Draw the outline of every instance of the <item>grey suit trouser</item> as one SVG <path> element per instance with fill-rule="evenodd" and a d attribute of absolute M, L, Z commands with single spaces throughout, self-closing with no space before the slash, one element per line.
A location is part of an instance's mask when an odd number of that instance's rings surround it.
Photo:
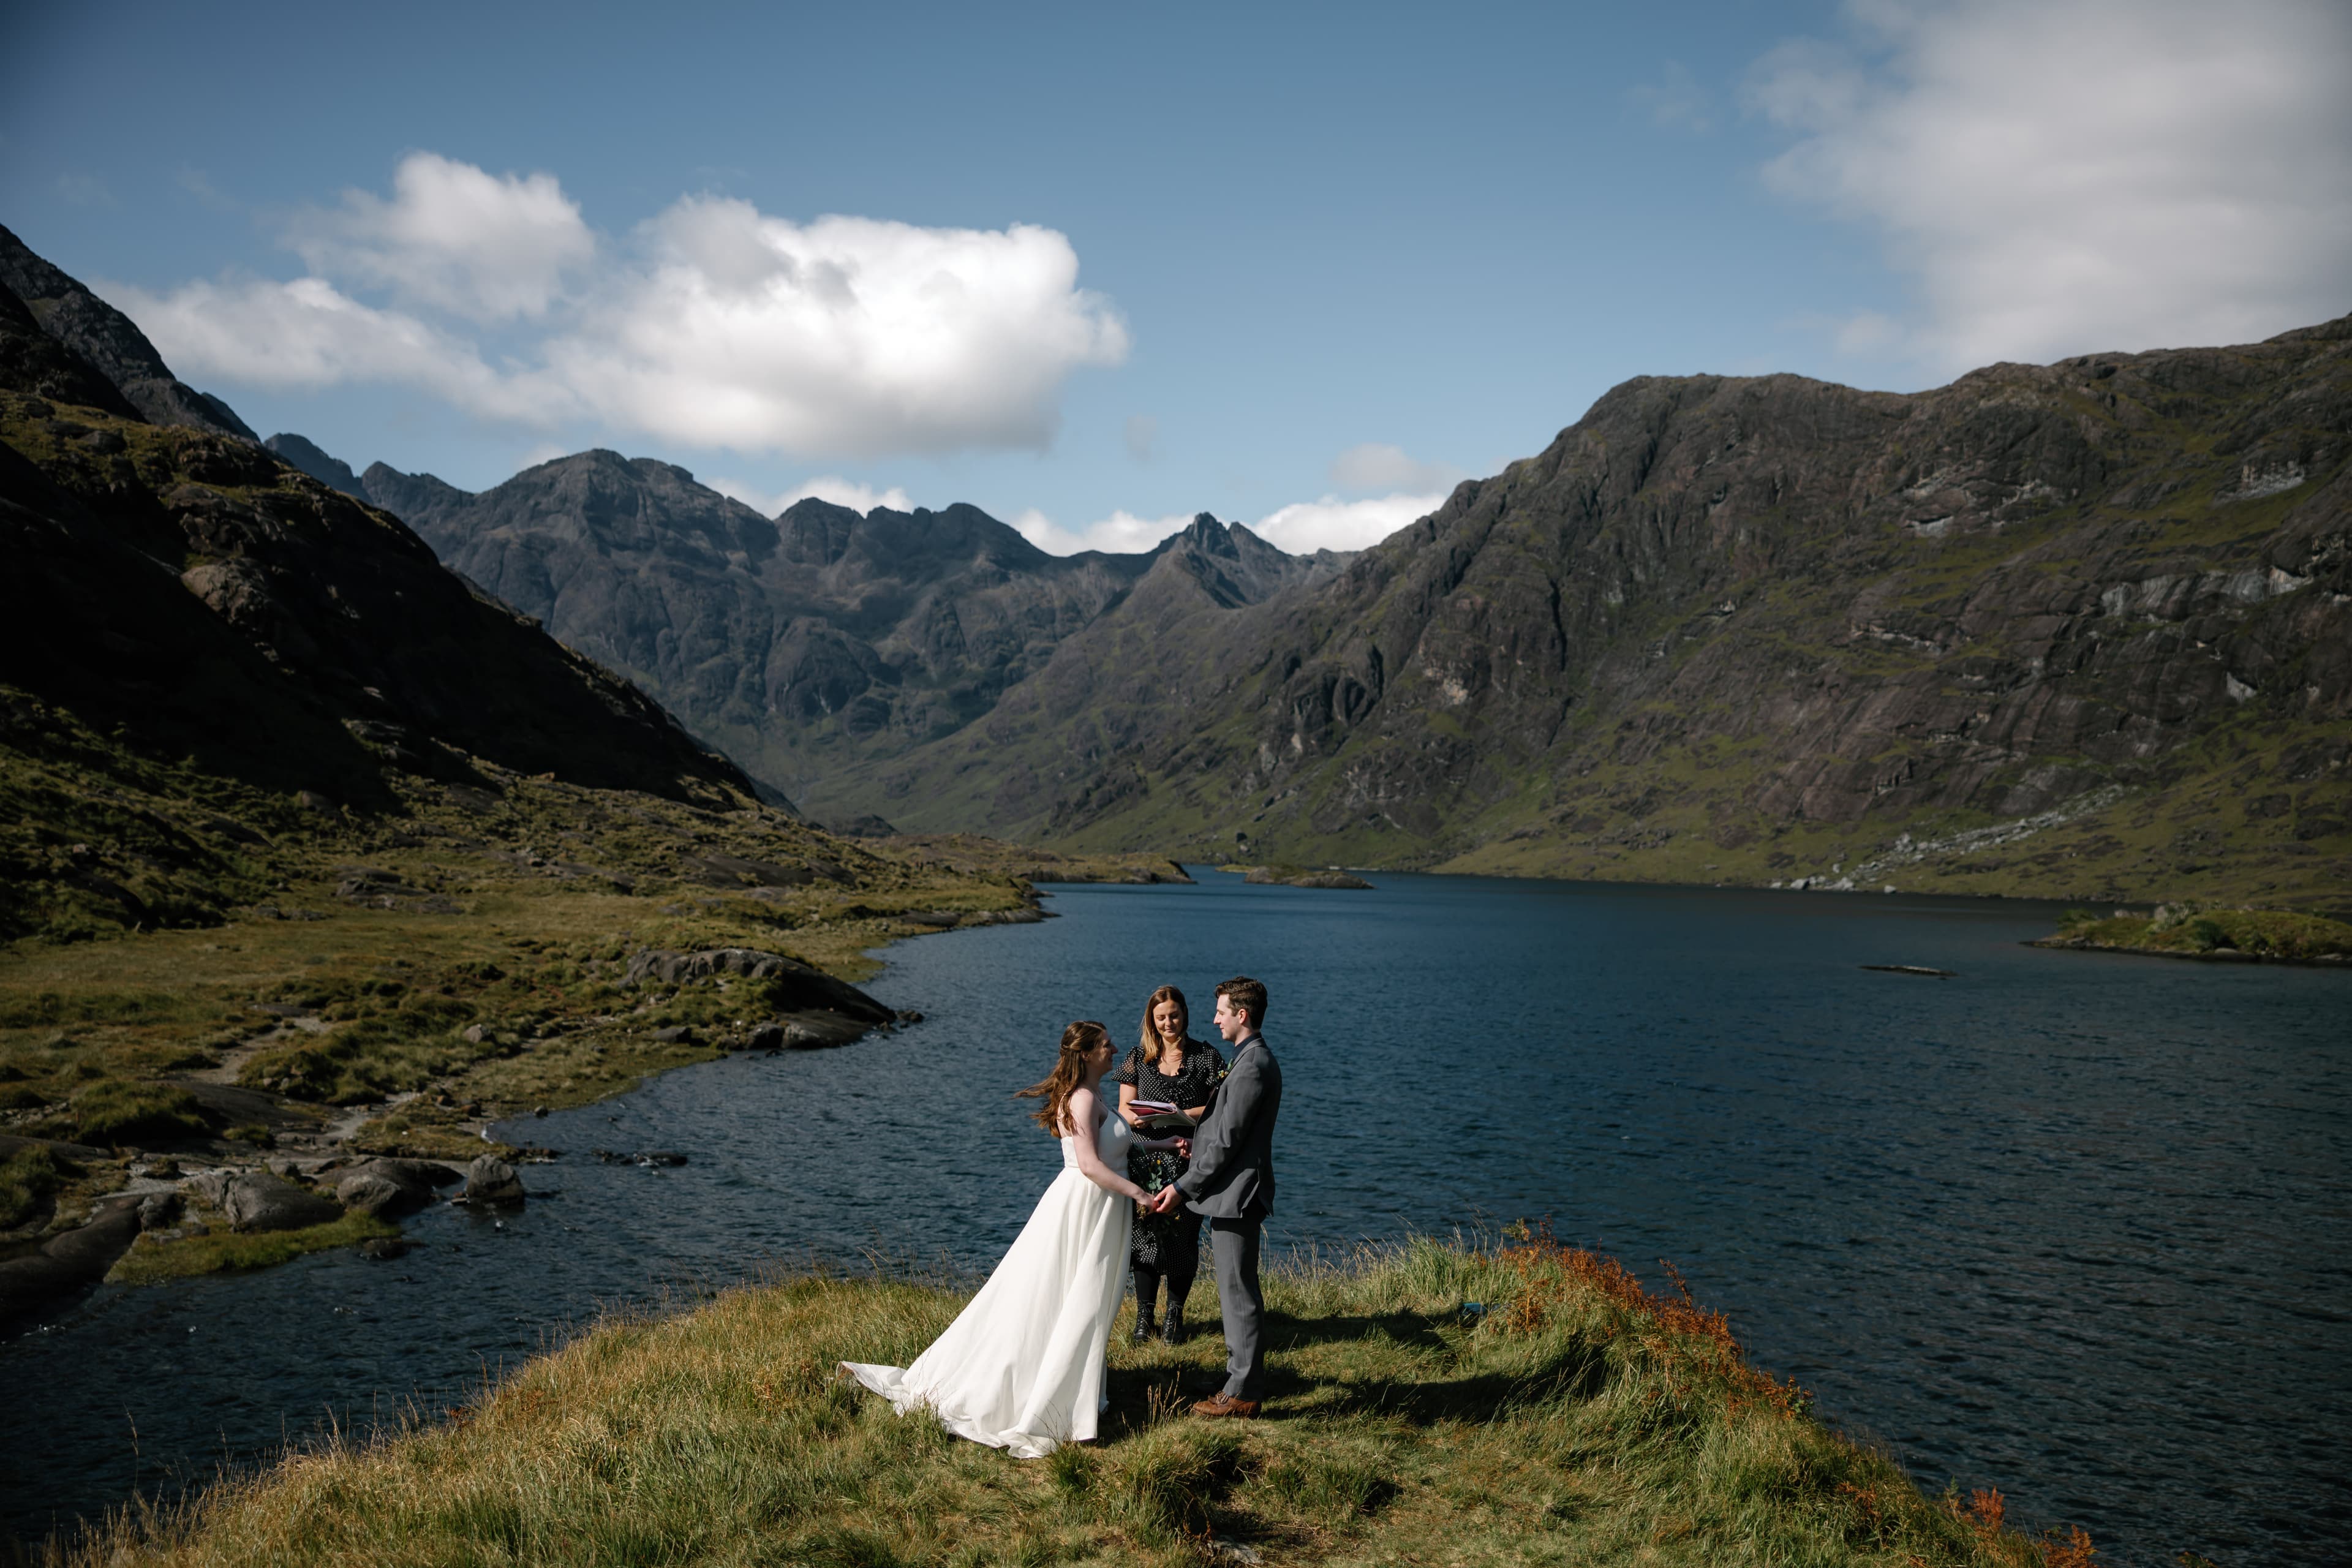
<path fill-rule="evenodd" d="M 1228 1349 L 1228 1377 L 1222 1392 L 1237 1399 L 1261 1401 L 1264 1380 L 1264 1298 L 1258 1276 L 1262 1215 L 1240 1218 L 1211 1218 L 1214 1273 L 1220 1298 L 1223 1334 Z"/>

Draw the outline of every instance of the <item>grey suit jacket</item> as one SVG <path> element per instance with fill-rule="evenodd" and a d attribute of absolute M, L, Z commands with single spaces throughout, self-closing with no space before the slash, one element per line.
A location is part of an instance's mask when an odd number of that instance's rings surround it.
<path fill-rule="evenodd" d="M 1276 1188 L 1272 1142 L 1283 1089 L 1279 1066 L 1260 1035 L 1242 1044 L 1215 1095 L 1215 1100 L 1193 1136 L 1190 1168 L 1176 1184 L 1192 1212 L 1213 1218 L 1261 1218 L 1272 1209 Z"/>

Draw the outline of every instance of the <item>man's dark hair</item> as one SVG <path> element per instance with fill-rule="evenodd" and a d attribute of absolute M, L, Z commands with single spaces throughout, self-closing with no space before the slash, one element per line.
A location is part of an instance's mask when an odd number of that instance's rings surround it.
<path fill-rule="evenodd" d="M 1244 1013 L 1253 1028 L 1262 1028 L 1267 1005 L 1267 989 L 1262 982 L 1247 977 L 1235 977 L 1220 984 L 1216 988 L 1216 994 L 1230 999 L 1234 1005 Z"/>

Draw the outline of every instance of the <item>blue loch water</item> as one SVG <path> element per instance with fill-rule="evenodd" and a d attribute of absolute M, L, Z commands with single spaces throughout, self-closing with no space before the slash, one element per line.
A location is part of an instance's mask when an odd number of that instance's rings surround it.
<path fill-rule="evenodd" d="M 420 1248 L 394 1264 L 325 1254 L 267 1273 L 97 1294 L 0 1348 L 0 1523 L 26 1535 L 314 1433 L 413 1405 L 436 1411 L 617 1302 L 640 1302 L 811 1258 L 856 1268 L 869 1254 L 983 1268 L 1011 1238 L 1059 1159 L 1008 1092 L 1042 1076 L 1066 1020 L 1097 1016 L 1127 1040 L 1151 986 L 1180 984 L 1205 1021 L 1216 980 L 1247 971 L 1272 987 L 1268 1034 L 1286 1071 L 1275 1247 L 1316 1248 L 1530 1218 L 1657 1279 L 1669 1258 L 1767 1367 L 1815 1391 L 1824 1417 L 1888 1446 L 1926 1486 L 2000 1487 L 2016 1521 L 2086 1526 L 2110 1562 L 2169 1564 L 2186 1548 L 2226 1564 L 2352 1561 L 2347 1156 L 2352 1131 L 2352 974 L 2039 952 L 2019 944 L 2052 926 L 2050 905 L 1381 875 L 1372 893 L 1258 888 L 1202 869 L 1200 887 L 1055 889 L 1045 926 L 984 928 L 900 944 L 872 990 L 925 1023 L 842 1051 L 736 1058 L 670 1075 L 622 1100 L 523 1124 L 512 1135 L 569 1152 L 526 1174 L 547 1195 L 500 1225 L 443 1207 L 408 1222 Z M 682 1169 L 602 1166 L 584 1158 L 594 1146 L 684 1150 Z M 1949 980 L 1864 971 L 1873 963 L 1947 968 Z"/>

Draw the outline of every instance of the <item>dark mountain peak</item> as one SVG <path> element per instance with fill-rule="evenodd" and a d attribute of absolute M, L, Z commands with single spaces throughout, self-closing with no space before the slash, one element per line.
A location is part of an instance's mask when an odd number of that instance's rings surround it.
<path fill-rule="evenodd" d="M 865 520 L 856 510 L 808 496 L 786 508 L 775 520 L 779 534 L 779 552 L 791 564 L 814 568 L 828 567 L 840 559 L 847 548 L 854 531 Z"/>
<path fill-rule="evenodd" d="M 109 382 L 149 423 L 195 427 L 259 444 L 259 438 L 221 399 L 192 388 L 174 377 L 149 340 L 128 318 L 26 247 L 13 232 L 0 226 L 0 282 L 21 300 L 41 329 Z"/>
<path fill-rule="evenodd" d="M 1198 512 L 1187 527 L 1162 545 L 1162 549 L 1190 548 L 1213 554 L 1233 555 L 1235 550 L 1225 525 L 1222 523 L 1209 511 Z"/>
<path fill-rule="evenodd" d="M 1289 588 L 1323 581 L 1353 559 L 1353 554 L 1322 551 L 1310 557 L 1293 556 L 1238 523 L 1225 524 L 1205 510 L 1154 552 L 1153 575 L 1170 572 L 1198 584 L 1218 606 L 1230 609 L 1260 603 Z"/>
<path fill-rule="evenodd" d="M 472 500 L 474 495 L 448 484 L 431 474 L 406 474 L 380 461 L 371 465 L 359 478 L 365 494 L 371 503 L 390 511 L 420 532 L 448 511 Z"/>
<path fill-rule="evenodd" d="M 299 434 L 280 432 L 267 439 L 262 445 L 297 468 L 333 489 L 363 500 L 371 500 L 363 484 L 347 464 L 331 455 Z"/>
<path fill-rule="evenodd" d="M 2326 321 L 2283 332 L 2264 341 L 2268 343 L 2280 343 L 2352 341 L 2352 312 Z"/>
<path fill-rule="evenodd" d="M 97 409 L 118 417 L 145 422 L 114 385 L 84 361 L 44 331 L 27 306 L 11 290 L 0 288 L 0 387 L 58 402 Z"/>
<path fill-rule="evenodd" d="M 956 503 L 939 512 L 920 507 L 908 513 L 878 507 L 868 512 L 850 542 L 849 551 L 899 576 L 953 563 L 982 563 L 1002 569 L 1037 569 L 1055 560 L 1005 523 L 968 503 Z"/>

